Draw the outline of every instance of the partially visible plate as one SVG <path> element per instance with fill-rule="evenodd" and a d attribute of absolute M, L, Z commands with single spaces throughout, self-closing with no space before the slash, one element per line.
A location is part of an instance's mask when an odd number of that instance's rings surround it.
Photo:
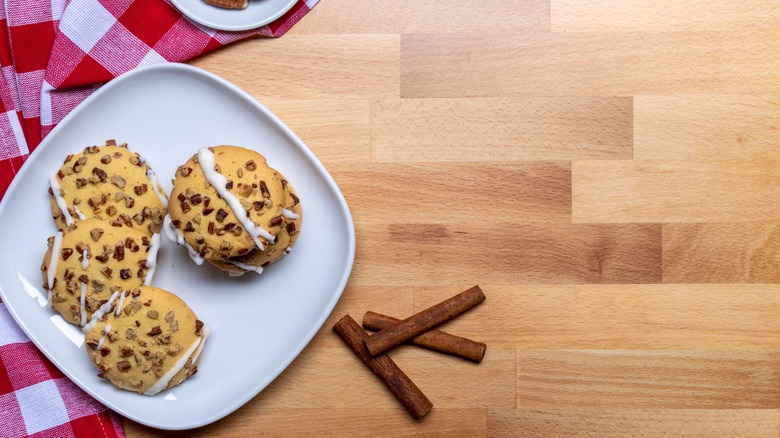
<path fill-rule="evenodd" d="M 292 8 L 297 0 L 249 0 L 248 8 L 241 10 L 236 10 L 221 8 L 207 4 L 202 0 L 171 0 L 175 7 L 181 11 L 185 16 L 198 23 L 211 28 L 230 31 L 238 31 L 252 29 L 271 23 Z"/>
<path fill-rule="evenodd" d="M 109 408 L 139 423 L 163 429 L 187 429 L 202 426 L 224 417 L 255 396 L 289 365 L 317 332 L 338 301 L 351 271 L 355 252 L 354 224 L 345 201 L 333 179 L 307 146 L 273 114 L 240 88 L 206 71 L 183 64 L 162 64 L 134 70 L 108 83 L 83 102 L 59 124 L 29 158 L 13 182 L 0 205 L 0 294 L 11 315 L 36 345 L 70 379 Z M 175 169 L 202 146 L 233 144 L 255 149 L 267 157 L 269 164 L 287 176 L 301 199 L 303 214 L 301 233 L 291 253 L 259 275 L 250 272 L 241 277 L 230 277 L 210 265 L 196 266 L 182 248 L 163 239 L 153 284 L 180 295 L 212 330 L 203 352 L 198 374 L 181 385 L 151 397 L 120 390 L 98 376 L 88 359 L 80 329 L 66 323 L 42 301 L 40 264 L 46 248 L 46 238 L 55 233 L 48 200 L 48 179 L 61 165 L 66 155 L 113 137 L 146 158 L 168 191 Z"/>

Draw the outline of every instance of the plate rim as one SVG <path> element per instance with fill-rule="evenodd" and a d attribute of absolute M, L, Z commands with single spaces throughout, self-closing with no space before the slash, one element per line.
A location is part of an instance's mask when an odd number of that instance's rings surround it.
<path fill-rule="evenodd" d="M 213 21 L 196 14 L 192 14 L 192 12 L 182 5 L 182 0 L 170 0 L 176 9 L 189 19 L 201 25 L 214 29 L 228 31 L 243 31 L 255 29 L 266 25 L 273 22 L 291 9 L 298 0 L 290 0 L 281 8 L 269 17 L 264 18 L 245 25 L 230 25 L 222 24 L 218 21 Z"/>
<path fill-rule="evenodd" d="M 6 195 L 13 191 L 23 178 L 24 174 L 32 167 L 26 164 L 42 153 L 70 120 L 77 117 L 82 109 L 131 78 L 159 71 L 194 75 L 214 82 L 220 86 L 228 89 L 246 103 L 250 104 L 271 120 L 317 168 L 337 197 L 339 209 L 346 220 L 348 250 L 346 264 L 335 292 L 315 323 L 288 356 L 279 362 L 279 366 L 236 399 L 211 415 L 196 420 L 179 423 L 162 423 L 149 421 L 135 415 L 130 414 L 110 401 L 105 400 L 77 379 L 73 378 L 66 368 L 42 346 L 28 328 L 6 296 L 4 289 L 0 286 L 0 296 L 8 312 L 30 341 L 72 382 L 94 399 L 123 417 L 147 426 L 164 430 L 185 430 L 205 426 L 230 415 L 260 393 L 283 372 L 287 369 L 320 330 L 340 299 L 352 273 L 356 249 L 356 240 L 354 222 L 351 211 L 341 190 L 331 175 L 309 147 L 277 116 L 249 93 L 226 79 L 204 69 L 183 63 L 163 63 L 136 68 L 117 77 L 95 91 L 66 115 L 29 156 L 6 190 Z M 0 218 L 9 204 L 9 197 L 4 195 L 0 203 Z"/>

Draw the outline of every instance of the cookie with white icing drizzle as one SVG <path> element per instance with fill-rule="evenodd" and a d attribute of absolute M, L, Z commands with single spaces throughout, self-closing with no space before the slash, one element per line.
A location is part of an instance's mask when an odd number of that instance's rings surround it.
<path fill-rule="evenodd" d="M 265 250 L 255 249 L 246 255 L 224 260 L 209 260 L 212 264 L 234 276 L 238 276 L 250 271 L 262 273 L 264 268 L 280 259 L 286 254 L 290 252 L 300 232 L 302 220 L 302 210 L 300 201 L 292 186 L 284 176 L 274 170 L 280 178 L 285 191 L 285 200 L 282 212 L 283 224 L 282 228 L 276 236 L 274 244 L 269 244 Z"/>
<path fill-rule="evenodd" d="M 50 179 L 49 193 L 52 212 L 57 228 L 63 230 L 80 220 L 92 217 L 98 217 L 145 231 L 149 235 L 159 232 L 167 205 L 167 198 L 164 190 L 159 184 L 155 173 L 139 155 L 128 150 L 126 144 L 116 145 L 115 140 L 108 140 L 104 146 L 92 146 L 85 148 L 82 153 L 66 157 L 64 164 Z"/>
<path fill-rule="evenodd" d="M 268 243 L 272 243 L 284 224 L 282 213 L 285 195 L 281 179 L 267 164 L 265 157 L 255 151 L 235 146 L 224 145 L 201 149 L 176 171 L 169 207 L 170 225 L 173 229 L 165 233 L 177 243 L 186 245 L 194 261 L 225 259 L 244 255 L 257 248 L 264 248 Z"/>
<path fill-rule="evenodd" d="M 129 289 L 151 283 L 160 242 L 159 233 L 149 237 L 144 231 L 95 218 L 89 218 L 78 222 L 49 239 L 49 246 L 44 256 L 41 268 L 44 289 L 48 291 L 48 299 L 53 309 L 59 312 L 66 321 L 83 327 L 115 291 Z"/>
<path fill-rule="evenodd" d="M 189 306 L 175 294 L 155 287 L 143 286 L 135 289 L 119 292 L 104 306 L 104 313 L 85 327 L 86 350 L 98 373 L 119 388 L 151 395 L 179 384 L 197 372 L 197 367 L 208 331 Z"/>

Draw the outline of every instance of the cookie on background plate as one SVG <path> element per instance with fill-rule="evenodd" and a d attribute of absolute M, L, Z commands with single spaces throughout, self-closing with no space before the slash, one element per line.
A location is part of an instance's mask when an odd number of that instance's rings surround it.
<path fill-rule="evenodd" d="M 92 146 L 85 148 L 82 153 L 66 157 L 63 165 L 50 179 L 50 187 L 49 191 L 52 214 L 58 229 L 63 230 L 80 220 L 97 217 L 142 230 L 149 235 L 159 232 L 168 202 L 163 188 L 159 185 L 156 175 L 140 155 L 129 151 L 126 144 L 116 145 L 115 140 L 108 140 L 105 146 Z"/>
<path fill-rule="evenodd" d="M 224 260 L 210 260 L 210 262 L 222 270 L 227 272 L 232 276 L 239 276 L 249 271 L 261 273 L 265 267 L 277 261 L 290 252 L 300 232 L 302 221 L 302 210 L 300 201 L 289 181 L 279 171 L 274 171 L 279 177 L 285 190 L 285 200 L 282 212 L 283 223 L 282 228 L 276 236 L 274 244 L 269 244 L 265 250 L 255 249 L 246 255 Z"/>
<path fill-rule="evenodd" d="M 86 349 L 92 363 L 103 377 L 119 388 L 151 395 L 179 384 L 189 377 L 197 373 L 200 356 L 209 331 L 186 303 L 175 294 L 156 287 L 142 286 L 131 290 L 115 292 L 96 315 L 95 319 L 84 328 Z"/>
<path fill-rule="evenodd" d="M 157 253 L 160 245 L 160 234 L 149 236 L 142 230 L 112 223 L 96 218 L 89 218 L 71 225 L 70 229 L 58 232 L 54 237 L 50 237 L 41 268 L 44 289 L 48 291 L 49 301 L 54 309 L 60 313 L 66 321 L 83 327 L 115 291 L 131 289 L 144 284 L 150 284 L 155 270 Z"/>
<path fill-rule="evenodd" d="M 186 244 L 191 257 L 199 264 L 205 260 L 220 260 L 244 255 L 257 248 L 264 249 L 268 243 L 272 243 L 283 226 L 282 210 L 284 205 L 285 193 L 280 176 L 267 165 L 265 157 L 255 151 L 235 146 L 224 145 L 201 149 L 176 171 L 168 212 L 169 217 L 165 219 L 164 229 L 167 236 L 176 243 Z"/>

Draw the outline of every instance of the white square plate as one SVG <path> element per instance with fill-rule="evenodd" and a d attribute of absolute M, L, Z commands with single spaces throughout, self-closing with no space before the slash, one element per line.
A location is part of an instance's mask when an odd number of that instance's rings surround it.
<path fill-rule="evenodd" d="M 242 10 L 226 9 L 210 5 L 201 0 L 171 0 L 175 7 L 186 16 L 196 22 L 211 28 L 230 31 L 237 31 L 253 29 L 271 23 L 292 8 L 297 0 L 250 0 L 247 8 Z"/>
<path fill-rule="evenodd" d="M 71 112 L 30 156 L 0 204 L 0 295 L 15 320 L 44 354 L 75 383 L 111 409 L 137 422 L 162 429 L 188 429 L 211 423 L 231 413 L 260 392 L 291 363 L 319 329 L 339 299 L 351 271 L 355 252 L 354 228 L 348 206 L 332 178 L 308 147 L 270 111 L 236 86 L 209 72 L 183 64 L 164 64 L 134 70 L 106 84 Z M 241 277 L 230 277 L 210 265 L 197 266 L 189 259 L 185 249 L 163 239 L 153 284 L 180 295 L 212 330 L 203 352 L 198 374 L 181 385 L 151 397 L 117 389 L 99 377 L 87 358 L 80 329 L 65 323 L 51 308 L 41 306 L 35 294 L 42 294 L 40 266 L 46 247 L 46 239 L 57 231 L 51 218 L 47 189 L 49 176 L 58 170 L 66 155 L 111 138 L 127 143 L 150 163 L 168 192 L 174 171 L 201 147 L 223 144 L 241 145 L 261 152 L 272 166 L 287 176 L 301 199 L 303 218 L 301 233 L 291 253 L 259 275 L 250 272 Z"/>

